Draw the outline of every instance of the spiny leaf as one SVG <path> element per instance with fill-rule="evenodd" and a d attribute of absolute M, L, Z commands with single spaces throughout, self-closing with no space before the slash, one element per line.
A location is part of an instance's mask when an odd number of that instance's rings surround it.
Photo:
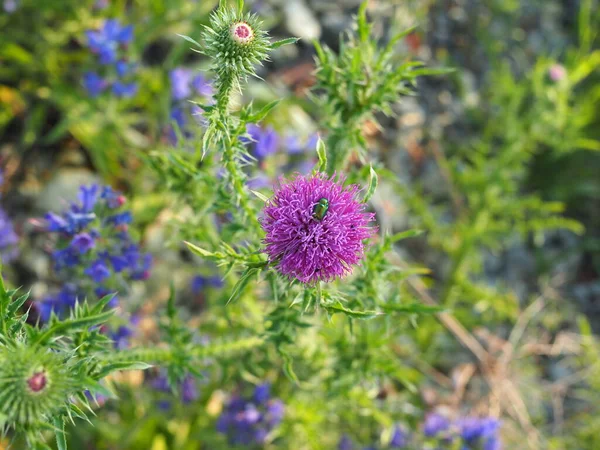
<path fill-rule="evenodd" d="M 190 250 L 191 251 L 196 254 L 200 256 L 207 257 L 213 257 L 216 255 L 212 252 L 210 252 L 186 241 L 184 241 L 184 242 Z"/>
<path fill-rule="evenodd" d="M 375 192 L 378 185 L 378 176 L 372 166 L 370 166 L 370 175 L 369 186 L 367 191 L 363 199 L 363 202 L 366 203 L 371 199 Z"/>
<path fill-rule="evenodd" d="M 238 299 L 241 295 L 244 289 L 251 279 L 255 276 L 260 272 L 260 268 L 249 267 L 245 269 L 240 278 L 234 287 L 229 299 L 228 298 L 227 304 Z"/>
<path fill-rule="evenodd" d="M 445 307 L 434 305 L 426 305 L 419 303 L 411 303 L 413 304 L 403 305 L 387 304 L 383 305 L 384 309 L 391 312 L 396 312 L 412 314 L 433 314 L 446 311 Z"/>
<path fill-rule="evenodd" d="M 100 379 L 105 377 L 113 372 L 117 371 L 134 370 L 145 370 L 152 367 L 152 365 L 141 362 L 134 362 L 131 361 L 127 362 L 116 362 L 109 364 L 105 366 L 96 373 L 95 376 Z"/>
<path fill-rule="evenodd" d="M 318 172 L 325 172 L 327 167 L 327 157 L 325 145 L 323 141 L 319 136 L 316 149 L 317 153 L 319 159 Z"/>
<path fill-rule="evenodd" d="M 272 49 L 276 49 L 281 47 L 285 45 L 294 44 L 299 41 L 299 38 L 298 38 L 292 37 L 294 38 L 288 38 L 274 42 L 270 45 Z"/>
<path fill-rule="evenodd" d="M 176 35 L 195 45 L 199 47 L 202 47 L 201 44 L 196 41 L 192 38 L 188 36 L 179 34 Z"/>
<path fill-rule="evenodd" d="M 346 308 L 338 299 L 332 302 L 322 303 L 321 306 L 325 309 L 331 314 L 339 313 L 343 313 L 349 317 L 359 319 L 371 319 L 381 315 L 385 313 L 374 311 L 357 311 Z"/>
<path fill-rule="evenodd" d="M 270 199 L 261 193 L 253 190 L 252 190 L 250 190 L 254 195 L 264 202 L 266 202 Z"/>

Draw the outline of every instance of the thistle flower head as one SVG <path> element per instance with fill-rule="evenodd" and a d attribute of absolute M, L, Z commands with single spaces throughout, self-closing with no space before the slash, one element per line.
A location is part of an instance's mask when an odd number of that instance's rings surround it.
<path fill-rule="evenodd" d="M 317 174 L 307 177 L 298 175 L 290 181 L 281 180 L 274 194 L 265 207 L 262 225 L 266 233 L 266 251 L 271 261 L 283 275 L 310 284 L 320 281 L 329 282 L 345 276 L 351 272 L 352 266 L 359 263 L 364 253 L 364 242 L 375 233 L 376 229 L 368 225 L 374 218 L 374 214 L 365 212 L 365 205 L 357 200 L 358 185 L 343 187 L 344 178 L 328 177 L 324 174 Z"/>

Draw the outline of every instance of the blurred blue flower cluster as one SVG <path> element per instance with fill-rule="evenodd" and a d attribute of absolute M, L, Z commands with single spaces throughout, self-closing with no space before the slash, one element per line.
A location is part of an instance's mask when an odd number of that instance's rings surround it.
<path fill-rule="evenodd" d="M 284 415 L 284 404 L 280 399 L 271 399 L 270 385 L 266 383 L 256 387 L 251 398 L 246 398 L 239 395 L 232 396 L 226 405 L 217 422 L 217 431 L 226 435 L 230 445 L 243 445 L 262 444 L 273 429 L 281 423 Z"/>
<path fill-rule="evenodd" d="M 171 89 L 172 107 L 170 115 L 170 119 L 175 126 L 179 129 L 177 130 L 172 126 L 169 127 L 168 136 L 169 142 L 174 145 L 178 143 L 178 133 L 184 138 L 189 138 L 193 136 L 193 130 L 189 128 L 191 115 L 195 120 L 191 123 L 197 125 L 202 124 L 202 109 L 188 100 L 199 95 L 205 102 L 213 96 L 213 88 L 209 81 L 201 74 L 195 74 L 193 70 L 185 67 L 179 67 L 172 70 L 169 74 Z"/>
<path fill-rule="evenodd" d="M 87 71 L 83 77 L 83 84 L 90 96 L 95 97 L 110 87 L 115 96 L 128 98 L 132 97 L 137 93 L 138 86 L 136 82 L 131 81 L 136 69 L 136 65 L 128 60 L 127 47 L 133 39 L 133 25 L 122 26 L 118 20 L 112 19 L 107 19 L 99 30 L 87 30 L 86 35 L 88 48 L 97 56 L 99 64 L 103 66 L 103 76 L 95 71 Z"/>
<path fill-rule="evenodd" d="M 8 263 L 16 257 L 18 253 L 17 245 L 18 241 L 18 237 L 16 233 L 12 222 L 4 210 L 0 206 L 0 257 L 3 263 Z M 2 186 L 4 179 L 2 171 L 0 169 L 0 186 Z"/>
<path fill-rule="evenodd" d="M 188 373 L 182 380 L 177 388 L 180 394 L 180 399 L 183 404 L 188 404 L 198 399 L 199 397 L 199 392 L 196 378 Z M 166 374 L 162 374 L 152 380 L 151 385 L 156 391 L 164 393 L 172 394 L 173 390 L 169 384 Z M 164 399 L 160 401 L 158 406 L 163 410 L 167 410 L 171 408 L 171 399 Z"/>
<path fill-rule="evenodd" d="M 76 301 L 93 296 L 102 297 L 108 294 L 126 291 L 131 281 L 148 278 L 152 260 L 151 255 L 142 252 L 139 245 L 129 233 L 128 226 L 132 221 L 132 212 L 123 209 L 125 197 L 108 186 L 91 185 L 80 187 L 79 202 L 71 204 L 70 209 L 59 215 L 51 212 L 46 215 L 46 231 L 56 234 L 58 239 L 56 247 L 52 254 L 55 273 L 62 283 L 59 292 L 46 298 L 38 304 L 41 319 L 47 321 L 53 311 L 59 316 L 65 313 L 75 305 Z M 118 301 L 115 295 L 110 306 L 116 306 Z"/>
<path fill-rule="evenodd" d="M 459 419 L 453 422 L 441 414 L 433 413 L 426 416 L 422 426 L 422 435 L 409 436 L 399 426 L 395 426 L 388 444 L 386 447 L 375 446 L 362 447 L 363 450 L 375 450 L 384 448 L 395 449 L 403 449 L 416 448 L 418 444 L 420 449 L 451 450 L 457 449 L 462 450 L 501 450 L 502 446 L 499 434 L 500 422 L 494 418 L 485 418 L 467 417 Z M 359 449 L 348 435 L 343 435 L 338 445 L 338 450 L 355 450 Z"/>

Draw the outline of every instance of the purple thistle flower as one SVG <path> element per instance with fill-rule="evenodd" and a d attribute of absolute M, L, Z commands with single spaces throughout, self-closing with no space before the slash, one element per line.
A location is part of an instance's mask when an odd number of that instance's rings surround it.
<path fill-rule="evenodd" d="M 91 97 L 96 97 L 106 89 L 109 83 L 101 77 L 95 72 L 86 72 L 83 77 L 83 85 L 85 89 Z"/>
<path fill-rule="evenodd" d="M 285 276 L 297 279 L 301 282 L 311 284 L 321 281 L 329 282 L 345 276 L 351 272 L 352 266 L 359 263 L 364 254 L 364 241 L 372 237 L 377 229 L 368 225 L 374 218 L 374 214 L 365 212 L 365 205 L 356 199 L 359 188 L 355 185 L 343 187 L 343 177 L 336 181 L 334 177 L 329 178 L 324 173 L 306 177 L 298 174 L 292 181 L 280 180 L 280 184 L 265 207 L 262 225 L 266 233 L 266 251 L 272 264 Z M 329 206 L 321 220 L 315 216 L 315 208 L 322 199 L 326 199 Z"/>

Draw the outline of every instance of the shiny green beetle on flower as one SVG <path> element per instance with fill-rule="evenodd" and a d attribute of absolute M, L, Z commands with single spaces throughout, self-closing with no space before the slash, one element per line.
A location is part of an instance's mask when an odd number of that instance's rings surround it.
<path fill-rule="evenodd" d="M 313 217 L 314 217 L 318 220 L 323 220 L 329 208 L 329 201 L 325 198 L 321 198 L 318 202 L 314 207 L 313 212 Z"/>

